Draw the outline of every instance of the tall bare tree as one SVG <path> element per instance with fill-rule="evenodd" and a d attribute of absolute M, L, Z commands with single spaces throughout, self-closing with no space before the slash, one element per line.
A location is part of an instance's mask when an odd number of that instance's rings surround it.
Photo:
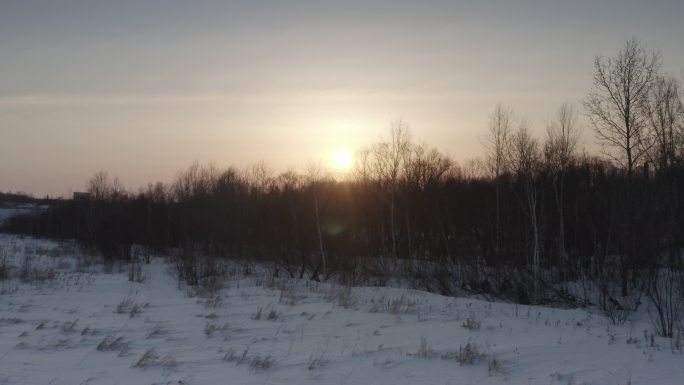
<path fill-rule="evenodd" d="M 302 242 L 302 236 L 300 233 L 300 221 L 297 209 L 297 201 L 298 193 L 303 190 L 306 182 L 311 183 L 314 196 L 314 201 L 315 219 L 317 226 L 321 252 L 323 254 L 322 240 L 320 230 L 320 221 L 318 211 L 318 187 L 313 185 L 313 183 L 318 183 L 318 178 L 310 173 L 308 180 L 290 168 L 286 172 L 279 174 L 275 181 L 284 197 L 287 204 L 287 209 L 290 218 L 291 232 L 293 239 L 293 243 L 299 249 L 301 257 L 299 263 L 299 277 L 303 279 L 307 266 L 307 258 L 306 251 Z M 315 163 L 311 161 L 306 165 L 309 172 Z M 326 260 L 323 256 L 322 260 Z"/>
<path fill-rule="evenodd" d="M 611 156 L 626 168 L 629 178 L 638 163 L 645 155 L 651 144 L 647 135 L 648 116 L 645 107 L 651 87 L 657 78 L 661 63 L 661 55 L 655 51 L 649 53 L 644 45 L 633 38 L 626 41 L 617 56 L 612 58 L 596 57 L 594 63 L 593 88 L 584 102 L 586 111 L 600 142 L 619 151 Z"/>
<path fill-rule="evenodd" d="M 322 267 L 322 276 L 324 281 L 327 277 L 327 261 L 325 253 L 322 232 L 320 214 L 320 195 L 321 186 L 325 179 L 327 172 L 319 161 L 309 161 L 307 165 L 307 179 L 313 193 L 314 207 L 314 216 L 321 259 Z"/>
<path fill-rule="evenodd" d="M 392 256 L 397 258 L 397 230 L 396 223 L 397 197 L 400 180 L 405 169 L 411 150 L 411 141 L 409 127 L 405 122 L 399 120 L 391 124 L 389 132 L 389 140 L 378 143 L 373 149 L 374 165 L 373 172 L 379 180 L 387 189 L 389 193 L 390 219 L 390 235 Z"/>
<path fill-rule="evenodd" d="M 593 88 L 584 103 L 589 118 L 600 142 L 616 149 L 618 154 L 607 153 L 627 170 L 624 230 L 622 235 L 624 251 L 620 254 L 621 288 L 622 297 L 628 295 L 628 281 L 636 247 L 633 224 L 634 206 L 631 180 L 636 165 L 645 158 L 653 144 L 652 136 L 648 136 L 649 115 L 646 107 L 650 91 L 658 76 L 661 64 L 661 56 L 657 51 L 648 52 L 644 45 L 633 38 L 626 41 L 615 58 L 596 57 L 594 63 Z"/>
<path fill-rule="evenodd" d="M 547 126 L 547 136 L 544 148 L 544 153 L 547 165 L 550 169 L 552 177 L 554 196 L 559 218 L 558 248 L 559 256 L 562 262 L 566 263 L 568 258 L 565 243 L 564 193 L 565 189 L 565 179 L 567 171 L 574 159 L 579 137 L 579 132 L 576 125 L 577 117 L 577 113 L 573 106 L 568 103 L 564 103 L 559 108 L 557 114 L 556 119 Z"/>
<path fill-rule="evenodd" d="M 531 134 L 527 122 L 522 121 L 517 131 L 511 136 L 509 151 L 510 161 L 516 176 L 523 186 L 524 190 L 524 204 L 530 225 L 532 242 L 531 253 L 531 257 L 534 275 L 535 295 L 539 294 L 537 288 L 538 276 L 541 263 L 541 211 L 540 189 L 538 181 L 541 161 L 541 154 L 538 142 Z"/>
<path fill-rule="evenodd" d="M 501 246 L 501 226 L 500 203 L 500 177 L 508 170 L 507 158 L 507 154 L 511 133 L 511 127 L 513 123 L 513 115 L 511 110 L 498 103 L 490 116 L 488 134 L 484 141 L 488 152 L 487 157 L 488 166 L 495 183 L 495 238 L 494 251 L 496 259 L 498 260 Z"/>

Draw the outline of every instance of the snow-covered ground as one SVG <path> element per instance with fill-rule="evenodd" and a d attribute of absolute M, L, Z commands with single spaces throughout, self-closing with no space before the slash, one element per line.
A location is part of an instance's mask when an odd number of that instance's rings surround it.
<path fill-rule="evenodd" d="M 0 207 L 0 225 L 2 225 L 5 221 L 14 216 L 25 214 L 30 214 L 46 208 L 46 206 L 38 206 L 30 204 L 24 205 L 17 205 L 14 207 Z"/>
<path fill-rule="evenodd" d="M 24 209 L 10 208 L 6 208 L 0 207 L 0 225 L 5 221 L 10 218 L 16 215 L 18 215 L 24 213 L 25 211 Z"/>
<path fill-rule="evenodd" d="M 126 266 L 108 275 L 99 264 L 90 264 L 76 247 L 46 241 L 0 235 L 0 261 L 10 266 L 9 277 L 0 281 L 0 384 L 393 384 L 684 384 L 684 357 L 672 349 L 670 340 L 653 337 L 646 313 L 623 326 L 612 326 L 604 316 L 587 309 L 567 310 L 447 297 L 413 290 L 380 287 L 355 288 L 253 274 L 244 276 L 241 264 L 232 265 L 234 271 L 219 292 L 199 296 L 194 289 L 179 285 L 169 264 L 161 258 L 153 258 L 150 264 L 143 264 L 144 282 L 129 282 Z M 30 282 L 20 280 L 22 273 Z"/>

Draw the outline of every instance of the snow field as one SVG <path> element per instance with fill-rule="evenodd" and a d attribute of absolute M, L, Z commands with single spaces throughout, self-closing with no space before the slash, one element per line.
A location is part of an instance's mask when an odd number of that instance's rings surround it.
<path fill-rule="evenodd" d="M 605 317 L 589 309 L 561 309 L 490 302 L 469 298 L 452 298 L 408 289 L 381 287 L 351 287 L 276 277 L 265 266 L 250 265 L 251 274 L 244 274 L 244 263 L 225 262 L 228 274 L 221 290 L 208 293 L 178 282 L 169 263 L 160 257 L 152 258 L 151 264 L 142 264 L 143 282 L 128 281 L 128 266 L 115 267 L 113 273 L 104 273 L 101 263 L 88 263 L 90 258 L 73 245 L 0 235 L 0 256 L 9 271 L 0 286 L 0 384 L 420 384 L 681 384 L 684 378 L 683 356 L 671 347 L 671 340 L 653 336 L 647 314 L 637 314 L 634 320 L 622 326 L 612 326 Z"/>

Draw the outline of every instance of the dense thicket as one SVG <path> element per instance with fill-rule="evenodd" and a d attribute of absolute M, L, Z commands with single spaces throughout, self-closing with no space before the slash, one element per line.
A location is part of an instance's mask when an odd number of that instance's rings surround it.
<path fill-rule="evenodd" d="M 567 278 L 589 271 L 601 275 L 606 265 L 619 263 L 630 274 L 634 269 L 659 263 L 659 256 L 678 255 L 684 246 L 684 208 L 680 191 L 684 191 L 684 168 L 679 166 L 648 174 L 645 170 L 630 181 L 625 171 L 597 158 L 581 157 L 573 161 L 564 172 L 565 188 L 563 206 L 559 212 L 554 196 L 559 173 L 544 166 L 532 176 L 506 172 L 496 178 L 468 175 L 437 153 L 419 165 L 406 164 L 421 170 L 403 170 L 396 181 L 381 178 L 374 172 L 353 180 L 315 179 L 289 172 L 273 177 L 267 173 L 243 172 L 233 169 L 223 170 L 195 165 L 180 173 L 172 185 L 155 184 L 136 194 L 116 192 L 105 184 L 106 195 L 88 200 L 61 202 L 39 215 L 13 218 L 7 229 L 43 236 L 77 239 L 96 246 L 109 258 L 130 258 L 126 249 L 135 243 L 157 249 L 190 248 L 217 257 L 265 259 L 279 262 L 291 274 L 317 276 L 323 272 L 323 255 L 327 258 L 328 275 L 350 268 L 360 259 L 375 257 L 406 259 L 455 264 L 479 264 L 483 266 L 527 268 L 538 264 L 543 270 L 560 269 Z M 539 261 L 533 261 L 535 243 L 528 203 L 528 178 L 534 178 L 539 222 Z M 494 201 L 498 190 L 500 205 L 500 250 L 495 250 L 496 226 Z M 565 251 L 559 248 L 560 211 L 565 219 Z"/>

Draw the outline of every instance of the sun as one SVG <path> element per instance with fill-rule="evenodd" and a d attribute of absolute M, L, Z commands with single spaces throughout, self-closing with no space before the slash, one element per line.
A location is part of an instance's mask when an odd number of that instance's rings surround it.
<path fill-rule="evenodd" d="M 332 153 L 331 158 L 333 166 L 338 170 L 343 171 L 348 170 L 351 166 L 353 161 L 353 157 L 352 153 L 348 150 L 344 149 L 337 149 Z"/>

